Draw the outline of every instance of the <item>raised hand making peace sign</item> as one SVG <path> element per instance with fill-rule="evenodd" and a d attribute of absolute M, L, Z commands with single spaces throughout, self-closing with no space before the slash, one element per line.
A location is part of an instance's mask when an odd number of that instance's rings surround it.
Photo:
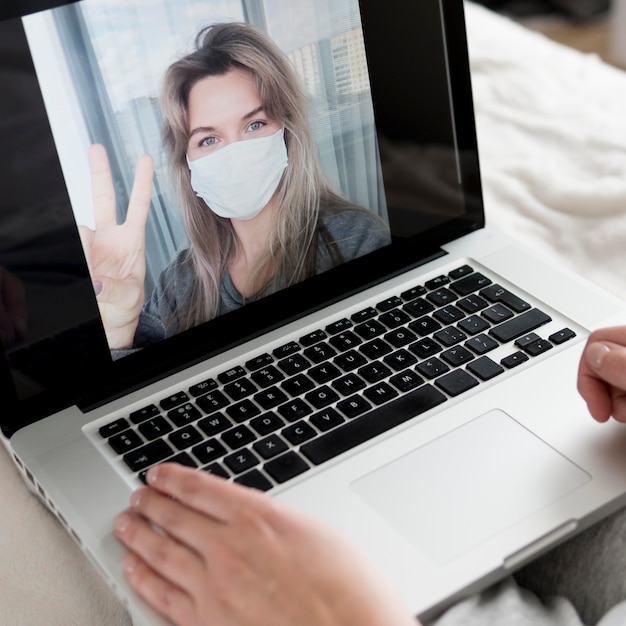
<path fill-rule="evenodd" d="M 127 213 L 124 223 L 118 225 L 116 215 L 116 196 L 106 151 L 102 145 L 92 145 L 89 152 L 89 160 L 92 182 L 95 230 L 81 225 L 80 234 L 110 349 L 119 349 L 131 347 L 144 299 L 144 283 L 146 270 L 145 253 L 145 226 L 151 200 L 153 172 L 153 161 L 149 155 L 142 156 L 137 165 Z"/>

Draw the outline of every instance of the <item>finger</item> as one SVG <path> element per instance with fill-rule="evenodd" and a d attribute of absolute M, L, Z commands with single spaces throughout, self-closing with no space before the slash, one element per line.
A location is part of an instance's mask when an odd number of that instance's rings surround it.
<path fill-rule="evenodd" d="M 593 417 L 599 421 L 606 421 L 614 411 L 615 407 L 619 405 L 619 400 L 626 390 L 626 347 L 617 343 L 600 339 L 597 335 L 592 335 L 584 350 L 579 369 L 578 386 L 579 391 L 587 403 Z"/>
<path fill-rule="evenodd" d="M 239 510 L 261 505 L 265 497 L 255 490 L 241 486 L 205 472 L 201 472 L 176 464 L 163 464 L 153 468 L 148 472 L 147 479 L 150 486 L 167 495 L 175 498 L 187 506 L 203 514 L 223 523 L 231 521 Z"/>
<path fill-rule="evenodd" d="M 127 580 L 136 593 L 152 607 L 171 622 L 177 624 L 188 624 L 193 623 L 195 612 L 192 598 L 186 593 L 170 581 L 165 579 L 152 570 L 139 556 L 132 554 L 127 556 L 124 565 L 124 570 Z"/>
<path fill-rule="evenodd" d="M 134 281 L 122 279 L 116 279 L 104 276 L 94 275 L 91 280 L 100 287 L 97 293 L 97 299 L 99 303 L 105 303 L 116 307 L 118 314 L 124 323 L 128 323 L 138 316 L 143 305 L 144 295 L 144 290 L 142 284 L 138 281 Z"/>
<path fill-rule="evenodd" d="M 203 563 L 197 553 L 168 536 L 158 532 L 143 519 L 132 512 L 124 512 L 115 519 L 114 530 L 116 537 L 121 540 L 129 550 L 139 555 L 144 562 L 149 565 L 154 572 L 186 591 L 194 591 L 203 577 L 204 570 Z"/>
<path fill-rule="evenodd" d="M 88 154 L 92 185 L 92 193 L 94 216 L 96 229 L 105 226 L 113 226 L 117 224 L 116 213 L 116 196 L 109 163 L 105 147 L 99 144 L 95 144 L 90 147 Z"/>
<path fill-rule="evenodd" d="M 192 551 L 198 554 L 198 559 L 203 558 L 211 548 L 214 539 L 218 536 L 215 529 L 224 527 L 222 523 L 187 506 L 179 501 L 160 493 L 152 488 L 144 487 L 136 491 L 131 498 L 132 511 L 145 518 Z"/>
<path fill-rule="evenodd" d="M 154 171 L 153 161 L 150 155 L 145 154 L 139 160 L 137 165 L 126 218 L 126 222 L 143 229 L 145 226 L 151 202 L 152 194 L 152 186 Z"/>

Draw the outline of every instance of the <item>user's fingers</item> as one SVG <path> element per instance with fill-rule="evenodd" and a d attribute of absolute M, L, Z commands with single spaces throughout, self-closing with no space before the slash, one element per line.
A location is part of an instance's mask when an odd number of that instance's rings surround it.
<path fill-rule="evenodd" d="M 129 550 L 139 555 L 144 562 L 160 575 L 179 587 L 188 591 L 196 590 L 205 576 L 203 561 L 195 550 L 180 542 L 170 535 L 159 532 L 143 518 L 134 512 L 130 511 L 121 514 L 115 519 L 114 530 L 116 535 L 126 546 Z M 179 512 L 175 502 L 170 501 L 170 511 L 166 514 L 172 516 Z M 188 516 L 183 515 L 183 523 L 193 523 L 188 521 Z M 162 519 L 168 519 L 165 513 L 161 512 Z"/>
<path fill-rule="evenodd" d="M 130 554 L 125 558 L 124 567 L 127 579 L 138 595 L 157 611 L 174 624 L 192 624 L 195 613 L 192 597 L 176 585 L 160 576 L 135 554 Z"/>
<path fill-rule="evenodd" d="M 233 519 L 239 510 L 249 510 L 253 507 L 263 508 L 269 499 L 255 490 L 241 486 L 205 472 L 201 472 L 176 464 L 163 464 L 153 468 L 148 472 L 147 479 L 150 486 L 168 496 L 176 498 L 182 503 L 204 515 L 208 516 L 218 522 L 227 523 Z"/>
<path fill-rule="evenodd" d="M 89 147 L 88 158 L 90 167 L 92 186 L 92 193 L 94 216 L 96 229 L 106 226 L 113 226 L 117 224 L 116 213 L 116 196 L 109 163 L 106 151 L 103 145 L 99 144 L 95 144 Z"/>
<path fill-rule="evenodd" d="M 607 329 L 592 334 L 589 339 L 584 351 L 580 362 L 578 378 L 578 390 L 587 403 L 591 414 L 597 421 L 606 421 L 611 415 L 621 421 L 626 421 L 626 347 L 621 342 L 626 340 L 625 329 L 621 328 Z"/>
<path fill-rule="evenodd" d="M 151 202 L 152 194 L 152 186 L 154 170 L 153 161 L 150 155 L 146 154 L 139 159 L 137 165 L 126 218 L 126 223 L 132 224 L 143 229 L 145 226 Z"/>

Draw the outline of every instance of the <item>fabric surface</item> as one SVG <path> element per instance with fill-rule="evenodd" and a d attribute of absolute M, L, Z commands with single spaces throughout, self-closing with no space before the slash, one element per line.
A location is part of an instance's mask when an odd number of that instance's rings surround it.
<path fill-rule="evenodd" d="M 626 95 L 626 75 L 591 56 L 568 50 L 468 2 L 467 16 L 478 134 L 488 223 L 626 299 L 626 264 L 624 258 L 626 232 L 626 117 L 622 114 Z M 0 446 L 0 625 L 127 625 L 128 618 L 87 560 L 21 481 L 4 449 Z M 532 612 L 541 606 L 535 598 L 526 603 L 524 593 L 510 581 L 495 590 L 460 605 L 438 625 L 484 624 L 475 608 L 492 601 L 493 624 L 577 624 L 557 619 L 575 619 L 572 607 L 561 600 L 550 603 L 550 622 Z M 622 606 L 621 613 L 605 616 L 602 626 L 626 622 Z M 531 621 L 514 621 L 528 609 Z"/>

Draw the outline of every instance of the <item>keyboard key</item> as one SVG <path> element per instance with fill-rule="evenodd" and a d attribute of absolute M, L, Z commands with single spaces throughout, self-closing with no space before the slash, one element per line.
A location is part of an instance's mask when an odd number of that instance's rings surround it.
<path fill-rule="evenodd" d="M 285 425 L 284 421 L 273 412 L 270 412 L 251 420 L 250 424 L 259 435 L 264 436 L 273 432 Z"/>
<path fill-rule="evenodd" d="M 310 423 L 319 430 L 323 432 L 327 431 L 337 426 L 345 421 L 336 410 L 330 408 L 323 411 L 319 412 L 310 417 Z"/>
<path fill-rule="evenodd" d="M 467 365 L 467 370 L 482 380 L 487 381 L 504 372 L 503 368 L 488 357 L 482 356 L 471 363 Z"/>
<path fill-rule="evenodd" d="M 337 367 L 330 363 L 325 363 L 312 368 L 308 371 L 308 375 L 316 382 L 319 384 L 323 384 L 328 382 L 341 375 L 341 371 Z"/>
<path fill-rule="evenodd" d="M 310 466 L 296 453 L 292 451 L 268 462 L 264 464 L 264 469 L 276 482 L 283 483 L 308 470 Z"/>
<path fill-rule="evenodd" d="M 288 441 L 294 445 L 299 445 L 315 437 L 317 433 L 309 424 L 304 421 L 300 421 L 283 429 L 281 433 Z"/>
<path fill-rule="evenodd" d="M 251 450 L 244 448 L 224 458 L 223 463 L 235 474 L 240 474 L 259 464 L 260 460 L 256 456 Z"/>
<path fill-rule="evenodd" d="M 301 354 L 293 354 L 279 361 L 277 365 L 284 372 L 289 376 L 291 376 L 304 371 L 312 364 Z"/>
<path fill-rule="evenodd" d="M 108 438 L 113 435 L 120 433 L 129 428 L 130 428 L 130 423 L 125 418 L 121 418 L 112 422 L 101 427 L 98 432 L 104 438 Z"/>
<path fill-rule="evenodd" d="M 250 371 L 255 371 L 274 362 L 273 357 L 269 353 L 265 353 L 248 361 L 245 363 L 245 367 Z"/>
<path fill-rule="evenodd" d="M 198 465 L 196 461 L 186 452 L 181 452 L 169 458 L 168 459 L 168 463 L 176 463 L 188 467 L 196 468 Z"/>
<path fill-rule="evenodd" d="M 515 315 L 513 312 L 502 304 L 495 304 L 481 311 L 481 315 L 486 319 L 493 324 L 498 324 L 511 318 Z"/>
<path fill-rule="evenodd" d="M 465 317 L 465 313 L 463 313 L 460 309 L 453 305 L 447 305 L 433 313 L 433 317 L 443 324 L 448 325 L 455 323 Z"/>
<path fill-rule="evenodd" d="M 500 345 L 494 339 L 484 334 L 480 334 L 467 340 L 464 345 L 478 355 L 482 355 L 498 347 Z"/>
<path fill-rule="evenodd" d="M 450 347 L 455 345 L 468 338 L 467 335 L 460 329 L 452 326 L 448 326 L 434 334 L 434 338 L 440 343 L 447 347 Z"/>
<path fill-rule="evenodd" d="M 176 426 L 180 427 L 196 420 L 201 417 L 200 411 L 191 403 L 187 403 L 182 406 L 168 412 L 167 417 L 173 421 Z"/>
<path fill-rule="evenodd" d="M 274 357 L 278 359 L 282 359 L 299 351 L 301 347 L 295 342 L 293 341 L 274 349 L 272 353 Z"/>
<path fill-rule="evenodd" d="M 292 401 L 280 406 L 277 410 L 280 415 L 290 422 L 294 422 L 303 418 L 312 413 L 312 408 L 300 399 L 295 399 Z"/>
<path fill-rule="evenodd" d="M 515 346 L 521 349 L 523 349 L 530 344 L 540 339 L 540 337 L 537 333 L 531 332 L 519 338 L 515 341 Z"/>
<path fill-rule="evenodd" d="M 222 441 L 232 449 L 235 450 L 250 443 L 251 443 L 257 439 L 256 435 L 246 425 L 242 424 L 231 429 L 222 434 L 221 437 Z"/>
<path fill-rule="evenodd" d="M 197 459 L 203 464 L 211 463 L 224 455 L 227 451 L 223 444 L 216 439 L 213 438 L 209 440 L 197 445 L 192 448 L 192 452 Z"/>
<path fill-rule="evenodd" d="M 353 372 L 335 380 L 332 384 L 333 388 L 339 392 L 343 397 L 348 396 L 362 389 L 366 386 L 365 382 Z"/>
<path fill-rule="evenodd" d="M 161 415 L 139 424 L 138 429 L 147 440 L 152 440 L 162 436 L 172 431 L 173 427 Z"/>
<path fill-rule="evenodd" d="M 472 360 L 475 356 L 469 351 L 461 346 L 456 346 L 445 351 L 441 354 L 441 358 L 453 367 L 458 367 Z"/>
<path fill-rule="evenodd" d="M 506 357 L 501 360 L 501 364 L 508 369 L 511 369 L 529 360 L 529 357 L 524 353 L 520 351 L 510 355 Z"/>
<path fill-rule="evenodd" d="M 257 469 L 253 469 L 237 477 L 233 481 L 244 486 L 256 489 L 265 492 L 269 490 L 273 487 L 272 483 Z"/>
<path fill-rule="evenodd" d="M 180 392 L 171 395 L 167 398 L 163 399 L 160 403 L 161 408 L 166 411 L 186 402 L 189 401 L 189 396 L 184 392 Z"/>
<path fill-rule="evenodd" d="M 474 335 L 479 334 L 490 328 L 490 323 L 485 320 L 477 315 L 471 315 L 458 323 L 458 327 L 469 335 Z"/>
<path fill-rule="evenodd" d="M 475 294 L 473 294 L 468 296 L 457 301 L 456 304 L 459 307 L 464 311 L 469 314 L 473 314 L 478 312 L 488 306 L 488 302 L 486 300 Z"/>
<path fill-rule="evenodd" d="M 121 454 L 138 447 L 142 445 L 144 441 L 137 433 L 132 430 L 128 430 L 120 434 L 116 435 L 109 438 L 108 442 L 111 447 L 116 453 Z"/>
<path fill-rule="evenodd" d="M 354 332 L 365 340 L 370 340 L 375 338 L 381 335 L 387 331 L 387 330 L 381 323 L 376 320 L 371 320 L 355 327 Z"/>
<path fill-rule="evenodd" d="M 390 355 L 386 356 L 383 360 L 385 364 L 397 372 L 407 368 L 416 363 L 417 359 L 405 349 L 400 349 Z"/>
<path fill-rule="evenodd" d="M 196 399 L 196 403 L 204 413 L 209 414 L 219 410 L 229 405 L 230 401 L 220 390 L 214 390 Z"/>
<path fill-rule="evenodd" d="M 245 369 L 241 366 L 236 366 L 226 371 L 221 373 L 217 377 L 219 382 L 225 385 L 233 381 L 246 375 Z"/>
<path fill-rule="evenodd" d="M 418 358 L 425 359 L 438 353 L 443 349 L 442 346 L 431 338 L 426 338 L 417 341 L 409 346 L 409 350 L 415 354 Z"/>
<path fill-rule="evenodd" d="M 305 350 L 304 353 L 307 358 L 314 363 L 318 364 L 331 358 L 337 354 L 336 350 L 327 343 L 321 342 Z"/>
<path fill-rule="evenodd" d="M 217 413 L 199 421 L 198 425 L 207 436 L 213 436 L 229 428 L 233 425 L 232 422 L 221 413 Z"/>
<path fill-rule="evenodd" d="M 385 382 L 381 382 L 369 388 L 364 391 L 364 396 L 369 400 L 376 405 L 382 404 L 398 396 L 398 392 L 392 387 Z"/>
<path fill-rule="evenodd" d="M 458 280 L 458 279 L 473 273 L 474 271 L 472 267 L 466 264 L 456 269 L 449 272 L 449 277 L 453 280 Z"/>
<path fill-rule="evenodd" d="M 159 414 L 160 412 L 159 408 L 155 404 L 151 404 L 141 409 L 130 413 L 129 418 L 133 424 L 137 424 Z"/>
<path fill-rule="evenodd" d="M 133 472 L 138 472 L 165 459 L 174 453 L 173 449 L 162 439 L 158 439 L 124 455 L 123 460 Z"/>
<path fill-rule="evenodd" d="M 436 307 L 442 307 L 451 303 L 455 301 L 457 297 L 453 292 L 448 289 L 444 288 L 440 288 L 433 291 L 426 296 L 428 300 L 432 302 Z"/>
<path fill-rule="evenodd" d="M 227 408 L 226 412 L 229 417 L 237 423 L 241 423 L 250 419 L 260 414 L 262 410 L 250 400 L 246 399 L 238 403 Z"/>
<path fill-rule="evenodd" d="M 408 369 L 390 378 L 389 382 L 402 392 L 405 393 L 421 385 L 424 381 L 417 373 L 412 370 Z"/>
<path fill-rule="evenodd" d="M 333 363 L 345 372 L 349 372 L 363 365 L 367 362 L 365 357 L 355 350 L 351 350 L 341 355 L 340 355 L 333 360 Z"/>
<path fill-rule="evenodd" d="M 455 292 L 461 296 L 467 296 L 472 293 L 491 284 L 491 280 L 478 272 L 471 274 L 452 283 L 451 287 Z"/>
<path fill-rule="evenodd" d="M 377 408 L 372 411 L 345 423 L 334 430 L 302 445 L 301 452 L 313 463 L 318 465 L 343 453 L 399 425 L 408 421 L 446 401 L 446 396 L 431 385 L 425 385 L 393 401 Z"/>
<path fill-rule="evenodd" d="M 542 339 L 538 339 L 538 340 L 525 346 L 524 351 L 531 356 L 537 356 L 544 353 L 554 347 L 549 341 Z"/>
<path fill-rule="evenodd" d="M 412 288 L 401 293 L 401 298 L 406 302 L 413 300 L 425 294 L 427 290 L 424 286 L 419 285 Z"/>
<path fill-rule="evenodd" d="M 375 306 L 377 310 L 382 313 L 389 311 L 401 305 L 403 301 L 399 297 L 395 296 L 387 299 L 380 302 Z"/>
<path fill-rule="evenodd" d="M 364 355 L 371 360 L 375 360 L 380 358 L 393 351 L 393 348 L 387 343 L 381 339 L 377 338 L 361 346 L 359 350 Z"/>
<path fill-rule="evenodd" d="M 314 408 L 319 409 L 323 408 L 339 400 L 339 397 L 337 393 L 329 387 L 325 385 L 310 392 L 305 395 L 305 400 L 313 406 Z"/>
<path fill-rule="evenodd" d="M 414 321 L 409 324 L 410 329 L 414 331 L 419 335 L 423 337 L 432 333 L 442 328 L 441 324 L 431 317 L 427 316 L 426 316 Z"/>
<path fill-rule="evenodd" d="M 193 397 L 197 397 L 202 395 L 218 387 L 217 381 L 211 378 L 201 382 L 189 388 L 189 392 Z"/>
<path fill-rule="evenodd" d="M 379 319 L 388 329 L 395 329 L 400 327 L 408 323 L 411 319 L 409 315 L 398 309 L 394 309 L 388 312 L 381 315 Z"/>
<path fill-rule="evenodd" d="M 354 333 L 349 331 L 337 334 L 330 339 L 330 344 L 336 349 L 341 352 L 351 349 L 361 344 L 364 341 Z"/>
<path fill-rule="evenodd" d="M 224 390 L 232 400 L 237 401 L 247 397 L 258 390 L 256 386 L 249 380 L 245 378 L 243 378 L 224 386 Z"/>
<path fill-rule="evenodd" d="M 272 365 L 270 365 L 258 370 L 251 375 L 252 380 L 261 388 L 266 388 L 276 384 L 285 378 L 284 374 Z"/>
<path fill-rule="evenodd" d="M 491 335 L 503 343 L 513 340 L 551 321 L 551 317 L 537 309 L 531 309 L 510 320 L 492 328 L 489 332 Z"/>
<path fill-rule="evenodd" d="M 576 333 L 569 328 L 565 328 L 549 336 L 549 340 L 555 345 L 559 345 L 575 337 L 576 337 Z"/>
<path fill-rule="evenodd" d="M 341 411 L 347 418 L 351 419 L 363 414 L 371 409 L 372 405 L 364 398 L 358 395 L 354 395 L 342 401 L 337 404 L 337 409 Z"/>
<path fill-rule="evenodd" d="M 330 335 L 334 335 L 342 332 L 352 327 L 352 321 L 346 318 L 343 318 L 326 326 L 325 331 Z"/>
<path fill-rule="evenodd" d="M 295 397 L 304 393 L 314 388 L 315 386 L 314 382 L 304 374 L 299 374 L 282 383 L 281 388 L 291 396 Z"/>
<path fill-rule="evenodd" d="M 425 283 L 426 288 L 430 290 L 438 289 L 442 286 L 450 283 L 450 277 L 442 275 L 430 280 Z"/>
<path fill-rule="evenodd" d="M 431 312 L 435 310 L 435 306 L 423 298 L 419 298 L 403 306 L 403 310 L 410 314 L 413 318 L 418 318 Z"/>
<path fill-rule="evenodd" d="M 460 369 L 457 369 L 437 379 L 435 383 L 439 388 L 443 390 L 449 395 L 454 397 L 459 395 L 478 385 L 479 381 L 465 371 Z"/>
<path fill-rule="evenodd" d="M 520 313 L 531 308 L 529 304 L 521 298 L 500 286 L 500 285 L 495 284 L 483 289 L 479 294 L 491 302 L 503 304 L 517 313 Z"/>
<path fill-rule="evenodd" d="M 357 373 L 369 383 L 372 384 L 390 376 L 393 372 L 387 366 L 379 362 L 372 362 L 359 369 Z"/>
<path fill-rule="evenodd" d="M 313 345 L 324 340 L 327 336 L 323 330 L 319 329 L 308 334 L 300 338 L 300 342 L 303 346 L 308 347 Z"/>
<path fill-rule="evenodd" d="M 265 411 L 275 407 L 289 399 L 285 393 L 277 387 L 272 387 L 259 393 L 254 396 L 254 401 L 260 405 Z"/>
<path fill-rule="evenodd" d="M 388 333 L 384 336 L 384 340 L 392 345 L 393 347 L 398 348 L 404 347 L 416 339 L 418 337 L 412 331 L 407 328 L 401 328 Z"/>
<path fill-rule="evenodd" d="M 258 453 L 263 459 L 270 459 L 288 450 L 287 444 L 277 435 L 273 434 L 255 443 L 253 446 L 254 451 Z"/>
<path fill-rule="evenodd" d="M 189 425 L 176 431 L 169 435 L 168 440 L 179 450 L 184 450 L 189 447 L 202 441 L 203 437 L 199 431 L 192 426 Z"/>
<path fill-rule="evenodd" d="M 360 324 L 376 316 L 378 312 L 372 307 L 368 307 L 360 311 L 359 311 L 351 316 L 351 320 L 356 324 Z"/>
<path fill-rule="evenodd" d="M 420 374 L 429 379 L 433 379 L 449 371 L 450 368 L 447 365 L 437 358 L 432 358 L 420 363 L 417 368 Z"/>

